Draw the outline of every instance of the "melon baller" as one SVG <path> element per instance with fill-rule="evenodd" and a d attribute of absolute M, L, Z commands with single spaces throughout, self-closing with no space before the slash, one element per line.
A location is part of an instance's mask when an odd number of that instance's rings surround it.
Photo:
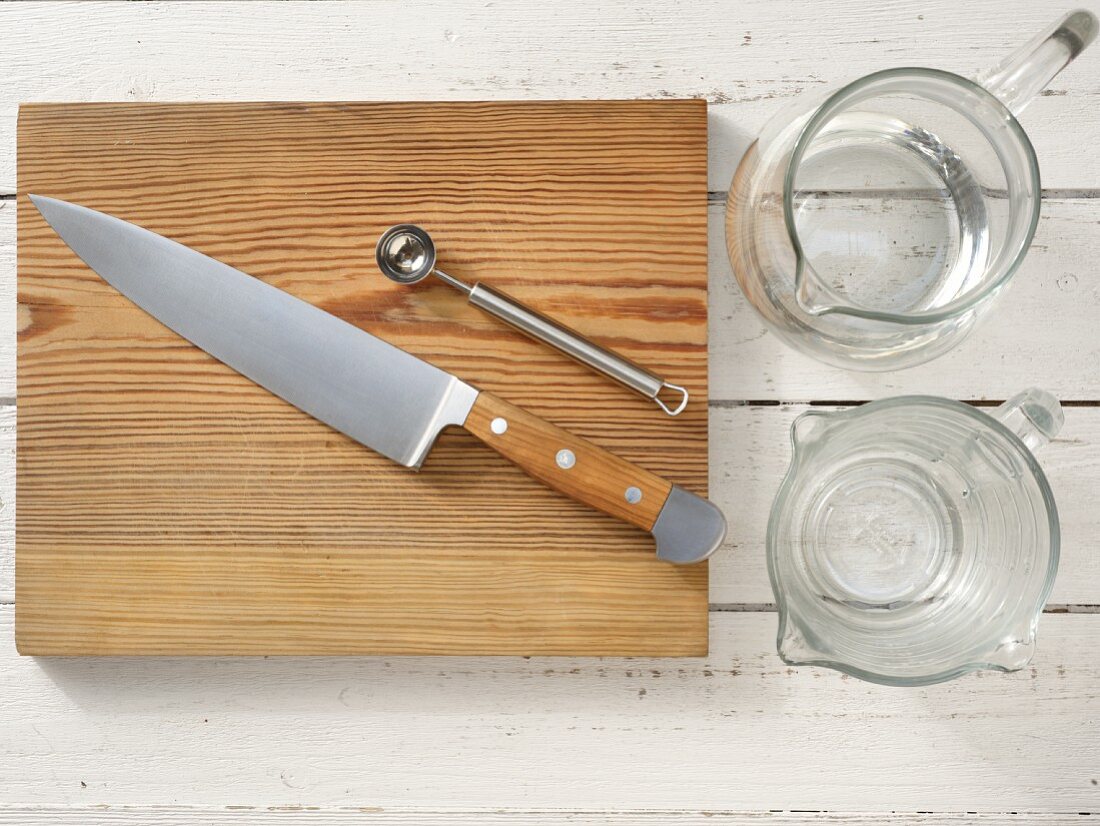
<path fill-rule="evenodd" d="M 430 236 L 421 226 L 402 224 L 390 228 L 382 234 L 376 246 L 376 259 L 378 267 L 387 278 L 399 284 L 414 284 L 432 275 L 466 295 L 468 303 L 480 308 L 533 339 L 548 345 L 656 403 L 667 415 L 676 416 L 686 407 L 690 395 L 684 387 L 668 382 L 623 356 L 596 344 L 579 333 L 532 309 L 504 293 L 479 282 L 470 285 L 445 273 L 436 267 L 436 249 Z M 666 389 L 680 398 L 671 406 L 660 396 Z"/>

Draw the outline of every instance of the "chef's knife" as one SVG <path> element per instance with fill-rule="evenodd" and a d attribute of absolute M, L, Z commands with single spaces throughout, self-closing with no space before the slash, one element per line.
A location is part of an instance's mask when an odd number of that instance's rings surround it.
<path fill-rule="evenodd" d="M 225 264 L 121 219 L 61 200 L 31 194 L 32 202 L 69 247 L 108 283 L 169 328 L 256 383 L 332 427 L 402 465 L 419 469 L 442 428 L 459 426 L 550 487 L 654 534 L 658 558 L 682 564 L 703 560 L 718 548 L 727 531 L 723 515 L 712 503 L 486 392 L 480 391 L 448 373 L 312 305 Z"/>

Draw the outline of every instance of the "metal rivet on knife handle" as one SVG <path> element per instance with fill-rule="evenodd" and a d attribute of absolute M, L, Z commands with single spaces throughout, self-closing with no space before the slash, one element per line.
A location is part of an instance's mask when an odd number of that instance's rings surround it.
<path fill-rule="evenodd" d="M 376 260 L 379 268 L 386 277 L 400 284 L 415 284 L 432 274 L 466 295 L 469 303 L 482 309 L 532 338 L 548 345 L 653 401 L 668 415 L 677 416 L 686 406 L 690 395 L 684 387 L 668 382 L 623 356 L 596 344 L 579 333 L 525 305 L 504 293 L 480 283 L 470 286 L 436 268 L 436 249 L 430 235 L 420 227 L 412 224 L 403 224 L 392 227 L 382 234 L 376 246 Z M 660 395 L 669 390 L 676 400 L 671 406 Z"/>

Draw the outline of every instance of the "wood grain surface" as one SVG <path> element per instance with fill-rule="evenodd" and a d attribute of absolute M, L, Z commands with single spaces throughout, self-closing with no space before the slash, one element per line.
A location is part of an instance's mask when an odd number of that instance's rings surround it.
<path fill-rule="evenodd" d="M 19 124 L 19 308 L 16 609 L 19 651 L 31 654 L 132 654 L 451 653 L 700 655 L 707 650 L 706 566 L 678 568 L 656 560 L 649 535 L 550 491 L 463 433 L 445 433 L 420 474 L 400 468 L 291 407 L 176 336 L 100 280 L 51 231 L 24 195 L 30 191 L 81 203 L 147 227 L 272 283 L 679 484 L 705 495 L 707 479 L 706 250 L 706 122 L 704 101 L 455 104 L 33 105 L 21 108 Z M 468 280 L 484 280 L 689 388 L 694 401 L 678 419 L 465 305 L 462 296 L 443 285 L 398 286 L 375 273 L 373 242 L 386 225 L 416 221 L 433 233 L 447 272 Z"/>
<path fill-rule="evenodd" d="M 671 490 L 671 485 L 668 481 L 565 431 L 489 393 L 481 393 L 471 410 L 464 427 L 483 442 L 545 484 L 570 496 L 647 531 L 652 529 Z M 573 464 L 565 466 L 558 464 L 558 453 L 564 450 L 571 452 Z M 625 492 L 633 486 L 638 492 L 638 501 L 628 501 Z M 493 423 L 504 422 L 502 432 L 493 431 Z"/>

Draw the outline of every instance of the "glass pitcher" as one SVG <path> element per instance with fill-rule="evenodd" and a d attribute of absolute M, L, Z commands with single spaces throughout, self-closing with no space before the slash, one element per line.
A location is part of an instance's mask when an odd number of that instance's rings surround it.
<path fill-rule="evenodd" d="M 727 202 L 726 241 L 733 268 L 743 292 L 776 333 L 793 346 L 833 365 L 868 370 L 894 369 L 928 361 L 959 342 L 1009 281 L 1028 249 L 1038 221 L 1040 201 L 1039 167 L 1032 146 L 1015 115 L 1095 38 L 1098 19 L 1088 11 L 1074 11 L 976 81 L 935 69 L 901 68 L 876 72 L 832 91 L 801 96 L 771 120 L 744 156 L 734 177 Z"/>
<path fill-rule="evenodd" d="M 1051 394 L 1031 388 L 989 413 L 954 400 L 927 396 L 897 397 L 838 412 L 810 410 L 792 424 L 793 458 L 772 509 L 767 538 L 768 568 L 780 613 L 778 647 L 781 658 L 791 664 L 825 665 L 877 683 L 920 685 L 946 680 L 976 669 L 1018 670 L 1031 660 L 1038 620 L 1055 578 L 1059 554 L 1059 523 L 1053 493 L 1032 452 L 1054 437 L 1064 422 L 1061 407 Z"/>

